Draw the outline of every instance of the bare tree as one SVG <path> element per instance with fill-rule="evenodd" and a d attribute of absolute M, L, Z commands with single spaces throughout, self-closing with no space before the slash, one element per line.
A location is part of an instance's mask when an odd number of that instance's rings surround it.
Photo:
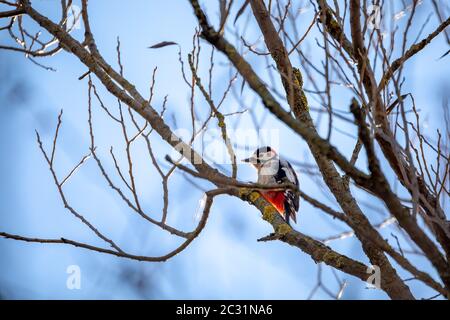
<path fill-rule="evenodd" d="M 190 137 L 181 139 L 166 119 L 167 99 L 158 107 L 153 100 L 158 71 L 155 67 L 148 97 L 137 90 L 132 80 L 124 76 L 119 38 L 115 46 L 118 61 L 108 62 L 101 53 L 90 26 L 87 0 L 81 0 L 80 18 L 84 27 L 84 39 L 77 39 L 71 35 L 72 0 L 61 0 L 61 18 L 56 22 L 41 14 L 29 0 L 3 1 L 0 18 L 4 25 L 0 30 L 10 35 L 17 46 L 0 45 L 0 49 L 18 52 L 42 68 L 53 69 L 38 62 L 38 58 L 51 56 L 63 51 L 76 57 L 89 70 L 79 78 L 87 83 L 90 143 L 89 150 L 66 174 L 57 173 L 54 166 L 59 130 L 63 123 L 63 111 L 59 114 L 53 141 L 48 149 L 37 131 L 37 141 L 65 208 L 105 242 L 105 248 L 66 238 L 45 239 L 0 232 L 1 237 L 30 242 L 65 244 L 120 257 L 142 261 L 164 261 L 183 251 L 205 229 L 214 198 L 224 195 L 248 202 L 260 211 L 263 219 L 273 226 L 274 233 L 258 240 L 263 241 L 278 240 L 298 248 L 315 260 L 366 282 L 376 266 L 380 273 L 380 287 L 391 299 L 416 299 L 408 284 L 408 280 L 418 280 L 444 298 L 450 298 L 450 224 L 443 208 L 448 204 L 450 155 L 448 146 L 450 135 L 448 101 L 443 102 L 442 111 L 445 128 L 424 132 L 421 126 L 420 110 L 415 104 L 414 93 L 405 92 L 405 71 L 409 61 L 440 35 L 448 37 L 448 3 L 433 0 L 433 6 L 425 9 L 421 1 L 359 1 L 221 0 L 207 4 L 219 10 L 218 16 L 210 18 L 197 0 L 188 0 L 200 27 L 194 33 L 192 50 L 186 58 L 179 49 L 180 74 L 191 97 L 188 107 L 191 118 Z M 110 189 L 128 205 L 129 209 L 149 223 L 184 240 L 180 246 L 161 256 L 147 256 L 128 252 L 91 223 L 75 208 L 70 206 L 64 187 L 89 158 L 93 159 Z M 335 209 L 289 183 L 269 187 L 238 180 L 237 150 L 248 149 L 232 132 L 244 125 L 258 131 L 270 115 L 291 131 L 288 139 L 305 141 L 310 162 L 292 159 L 303 180 L 306 175 L 334 200 L 339 208 Z M 305 201 L 347 227 L 349 232 L 319 239 L 294 230 L 260 194 L 261 189 L 292 189 Z M 192 231 L 183 231 L 167 223 L 170 199 L 168 181 L 175 172 L 185 174 L 187 184 L 197 185 L 198 180 L 208 181 L 211 189 L 205 192 L 199 222 Z M 144 140 L 150 163 L 160 175 L 164 208 L 159 218 L 149 214 L 142 204 L 136 182 L 140 175 L 133 166 L 133 146 L 137 140 Z M 92 109 L 99 106 L 123 134 L 126 169 L 118 160 L 118 152 L 111 147 L 108 157 L 116 172 L 108 172 L 104 157 L 98 153 Z M 373 267 L 338 252 L 326 245 L 331 242 L 351 235 L 356 239 Z M 206 132 L 214 129 L 226 159 L 215 159 L 196 144 Z M 212 86 L 212 78 L 218 61 L 225 58 L 231 75 L 222 92 Z M 152 146 L 157 139 L 179 152 L 179 158 L 167 157 L 161 159 Z M 246 107 L 245 97 L 253 97 L 264 106 L 264 119 L 258 119 L 255 106 Z M 429 262 L 433 270 L 420 270 L 411 259 L 411 255 L 420 255 Z M 119 102 L 115 108 L 105 104 L 98 87 L 106 89 Z M 369 220 L 370 205 L 375 205 L 385 218 L 378 223 Z M 314 12 L 305 29 L 299 27 L 305 5 Z M 344 135 L 353 143 L 349 149 L 333 144 L 336 135 Z M 228 111 L 223 107 L 225 99 L 233 99 L 240 108 Z M 432 10 L 425 22 L 416 21 L 417 12 Z M 149 48 L 178 47 L 176 42 L 164 41 Z M 318 288 L 326 289 L 321 281 L 321 268 L 319 263 L 317 285 L 311 293 L 311 298 Z M 210 60 L 201 61 L 199 50 L 211 49 Z M 392 240 L 384 239 L 381 228 L 392 228 Z M 330 296 L 340 298 L 347 283 L 341 281 L 339 293 L 329 292 Z M 429 35 L 421 34 L 428 23 L 437 25 Z M 411 40 L 414 24 L 423 24 L 415 39 Z M 398 275 L 399 268 L 408 272 L 412 278 L 404 280 Z M 353 133 L 340 130 L 343 125 L 353 125 Z M 339 107 L 343 98 L 348 100 L 348 107 Z M 398 14 L 405 16 L 401 25 L 397 20 Z M 250 40 L 256 29 L 258 40 Z M 268 68 L 257 70 L 261 62 Z M 400 237 L 409 247 L 402 247 Z M 364 201 L 369 196 L 371 204 Z"/>

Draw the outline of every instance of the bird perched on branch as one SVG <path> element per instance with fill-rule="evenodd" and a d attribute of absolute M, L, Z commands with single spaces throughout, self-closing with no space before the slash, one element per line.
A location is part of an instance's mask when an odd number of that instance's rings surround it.
<path fill-rule="evenodd" d="M 258 175 L 257 183 L 264 185 L 273 185 L 287 183 L 294 184 L 298 189 L 299 185 L 296 173 L 291 164 L 287 161 L 280 158 L 274 149 L 269 146 L 257 148 L 251 157 L 241 160 L 251 164 L 257 169 Z M 261 195 L 270 203 L 273 205 L 289 225 L 290 219 L 292 219 L 296 224 L 296 214 L 299 208 L 299 194 L 290 189 L 280 190 L 272 190 L 269 189 L 260 191 Z"/>

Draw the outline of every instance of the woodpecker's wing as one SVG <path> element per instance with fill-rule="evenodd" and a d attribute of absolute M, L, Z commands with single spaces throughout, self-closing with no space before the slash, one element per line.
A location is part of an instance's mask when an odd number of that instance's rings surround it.
<path fill-rule="evenodd" d="M 298 179 L 295 171 L 289 162 L 285 160 L 280 160 L 279 169 L 275 177 L 275 178 L 278 183 L 289 182 L 295 184 L 298 188 L 299 184 Z M 289 222 L 289 218 L 292 218 L 296 223 L 296 214 L 299 208 L 299 196 L 291 190 L 286 190 L 284 193 L 285 197 L 285 201 L 286 221 Z"/>
<path fill-rule="evenodd" d="M 286 175 L 290 182 L 294 184 L 298 187 L 299 187 L 299 183 L 297 175 L 291 164 L 287 161 L 281 160 L 281 162 L 285 162 L 286 166 L 283 167 L 286 173 Z M 296 200 L 294 204 L 295 204 L 295 206 L 296 212 L 299 208 L 299 198 L 298 193 L 295 198 Z"/>

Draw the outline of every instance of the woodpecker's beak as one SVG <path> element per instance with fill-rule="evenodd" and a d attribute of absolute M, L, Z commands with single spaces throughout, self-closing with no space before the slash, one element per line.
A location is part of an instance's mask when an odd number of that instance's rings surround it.
<path fill-rule="evenodd" d="M 252 156 L 252 157 L 240 160 L 243 162 L 250 163 L 252 163 L 252 164 L 257 162 L 255 157 Z"/>

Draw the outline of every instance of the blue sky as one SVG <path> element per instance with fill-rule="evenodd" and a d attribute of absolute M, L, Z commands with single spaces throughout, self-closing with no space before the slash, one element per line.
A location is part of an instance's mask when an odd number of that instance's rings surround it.
<path fill-rule="evenodd" d="M 224 196 L 216 199 L 207 227 L 185 251 L 165 263 L 142 263 L 61 245 L 28 244 L 0 238 L 0 295 L 11 298 L 114 299 L 146 298 L 233 299 L 305 299 L 316 283 L 317 265 L 306 254 L 281 242 L 258 243 L 256 239 L 269 233 L 272 228 L 261 219 L 256 209 L 236 199 Z M 35 138 L 35 129 L 40 132 L 46 147 L 50 147 L 59 109 L 64 108 L 63 122 L 56 157 L 56 170 L 62 176 L 88 152 L 89 138 L 87 123 L 87 79 L 77 80 L 86 70 L 78 60 L 65 52 L 39 61 L 55 68 L 56 72 L 45 71 L 15 53 L 0 52 L 0 73 L 3 77 L 0 92 L 0 177 L 1 229 L 12 233 L 48 238 L 63 236 L 99 245 L 104 245 L 64 209 L 46 164 L 38 149 Z M 106 60 L 114 64 L 116 60 L 116 37 L 120 37 L 125 75 L 146 97 L 154 66 L 158 66 L 154 107 L 159 110 L 165 95 L 169 95 L 168 112 L 176 114 L 178 127 L 189 127 L 188 90 L 181 77 L 176 46 L 149 51 L 148 46 L 163 41 L 175 41 L 181 46 L 184 59 L 191 48 L 196 21 L 187 1 L 133 1 L 133 5 L 125 5 L 124 1 L 90 1 L 91 24 L 98 45 Z M 73 206 L 129 251 L 151 255 L 163 254 L 178 244 L 178 240 L 150 225 L 144 223 L 107 187 L 93 161 L 89 160 L 73 178 L 65 189 Z M 417 105 L 423 108 L 423 116 L 430 128 L 438 128 L 442 125 L 438 107 L 448 87 L 449 63 L 436 59 L 446 51 L 445 39 L 441 35 L 422 54 L 409 61 L 406 88 L 414 93 Z M 195 225 L 195 211 L 203 193 L 194 188 L 179 174 L 174 174 L 170 184 L 172 194 L 168 223 L 189 230 Z M 156 172 L 149 164 L 144 143 L 140 141 L 134 149 L 136 171 L 140 173 L 137 185 L 144 206 L 152 216 L 160 217 L 162 205 L 160 180 Z M 298 230 L 321 239 L 348 229 L 344 226 L 303 202 L 301 206 Z M 119 150 L 121 141 L 120 130 L 94 105 L 94 117 L 98 151 L 108 164 L 108 171 L 114 168 L 107 153 L 112 144 Z M 264 127 L 280 131 L 280 152 L 292 159 L 311 160 L 304 143 L 295 138 L 277 121 L 268 116 Z M 364 284 L 350 276 L 338 272 L 339 277 L 349 282 L 342 298 L 387 299 L 382 291 L 366 289 Z M 335 249 L 367 263 L 358 243 L 349 238 L 329 244 Z M 329 194 L 324 194 L 311 178 L 300 175 L 301 184 L 308 193 L 331 205 L 335 205 Z M 81 290 L 68 290 L 66 268 L 71 265 L 81 266 Z M 230 78 L 228 69 L 218 64 L 213 81 L 218 97 Z M 54 1 L 33 1 L 41 12 L 55 17 Z M 347 155 L 351 149 L 351 140 L 336 132 L 333 140 Z M 171 150 L 155 136 L 152 141 L 160 162 Z M 333 290 L 337 291 L 337 283 L 331 269 L 323 267 L 323 282 Z M 259 101 L 250 94 L 242 100 L 261 117 L 264 111 Z M 255 180 L 255 173 L 249 168 L 239 165 L 239 178 L 244 181 Z M 203 42 L 201 55 L 202 75 L 207 70 L 210 47 Z M 419 297 L 432 296 L 433 292 L 414 282 L 409 282 Z M 345 109 L 349 101 L 346 94 L 336 89 L 336 101 Z M 387 213 L 375 211 L 368 213 L 374 223 L 380 222 Z M 116 100 L 103 90 L 98 90 L 108 105 L 115 107 Z M 262 74 L 265 67 L 264 60 L 248 56 Z M 299 28 L 304 31 L 313 15 L 310 7 Z M 230 98 L 225 105 L 226 110 L 235 111 L 241 106 Z M 430 270 L 430 266 L 418 257 L 413 260 L 423 269 Z M 316 49 L 313 40 L 304 45 L 312 56 Z M 424 31 L 424 35 L 429 33 L 437 23 L 433 19 Z M 83 30 L 74 30 L 72 36 L 82 39 Z M 213 16 L 218 10 L 212 5 L 207 11 Z M 342 123 L 342 130 L 354 130 L 349 124 Z M 322 290 L 314 298 L 329 298 Z M 416 21 L 423 21 L 427 14 L 419 14 Z M 259 37 L 256 28 L 247 35 Z M 0 43 L 9 42 L 2 33 Z M 386 230 L 382 234 L 389 238 L 390 231 Z M 245 126 L 249 119 L 245 118 L 240 125 Z M 199 98 L 199 105 L 207 105 Z"/>

